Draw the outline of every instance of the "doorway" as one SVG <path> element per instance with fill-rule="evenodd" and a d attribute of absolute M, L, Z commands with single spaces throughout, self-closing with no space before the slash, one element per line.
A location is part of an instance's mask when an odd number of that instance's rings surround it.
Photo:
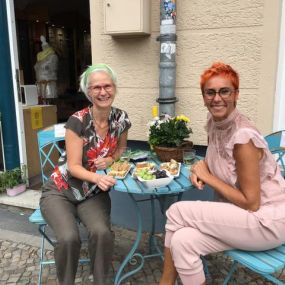
<path fill-rule="evenodd" d="M 89 0 L 64 0 L 60 1 L 54 0 L 14 0 L 15 15 L 18 47 L 20 75 L 20 84 L 25 86 L 28 85 L 38 85 L 35 69 L 35 65 L 37 62 L 37 56 L 42 50 L 42 45 L 41 36 L 44 36 L 48 44 L 54 51 L 58 59 L 57 67 L 56 90 L 56 95 L 46 103 L 57 106 L 57 122 L 65 122 L 71 114 L 87 105 L 88 102 L 83 93 L 78 92 L 79 83 L 78 80 L 79 76 L 86 67 L 91 64 L 91 52 L 90 21 Z M 25 100 L 24 93 L 21 100 Z"/>
<path fill-rule="evenodd" d="M 89 104 L 84 94 L 78 91 L 79 82 L 78 78 L 81 73 L 91 62 L 90 19 L 89 0 L 64 0 L 60 1 L 54 0 L 6 0 L 8 20 L 10 49 L 14 97 L 17 119 L 18 144 L 20 153 L 20 163 L 27 165 L 29 184 L 30 188 L 38 184 L 40 180 L 40 167 L 37 143 L 37 132 L 42 129 L 58 122 L 65 122 L 71 114 L 83 108 Z M 35 92 L 37 97 L 38 84 L 35 66 L 39 61 L 39 54 L 44 50 L 43 45 L 45 41 L 52 50 L 52 54 L 58 58 L 56 78 L 56 96 L 41 106 L 34 98 Z"/>

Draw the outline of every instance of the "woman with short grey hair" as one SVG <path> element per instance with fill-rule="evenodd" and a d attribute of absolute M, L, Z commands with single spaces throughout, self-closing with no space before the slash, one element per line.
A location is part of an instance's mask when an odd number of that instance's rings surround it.
<path fill-rule="evenodd" d="M 105 169 L 112 164 L 114 160 L 119 158 L 123 148 L 127 146 L 127 134 L 131 124 L 126 112 L 112 106 L 116 92 L 116 76 L 113 70 L 106 64 L 97 64 L 88 67 L 81 76 L 80 81 L 81 89 L 92 104 L 70 116 L 65 126 L 66 130 L 65 140 L 66 144 L 66 153 L 59 159 L 59 164 L 55 169 L 48 181 L 43 187 L 43 192 L 40 203 L 42 213 L 47 222 L 54 231 L 57 241 L 55 248 L 55 258 L 58 280 L 60 285 L 73 285 L 75 279 L 78 263 L 81 243 L 78 230 L 77 217 L 88 230 L 88 247 L 91 263 L 91 270 L 96 285 L 105 285 L 107 273 L 111 265 L 114 239 L 110 224 L 111 203 L 108 191 L 117 182 L 113 177 L 96 173 L 96 170 Z"/>

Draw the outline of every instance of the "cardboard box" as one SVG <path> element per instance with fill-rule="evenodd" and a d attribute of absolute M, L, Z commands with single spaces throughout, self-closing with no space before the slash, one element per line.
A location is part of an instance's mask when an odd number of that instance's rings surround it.
<path fill-rule="evenodd" d="M 23 109 L 24 121 L 25 135 L 27 156 L 27 160 L 28 178 L 30 179 L 35 177 L 39 175 L 41 176 L 41 171 L 39 153 L 38 149 L 37 136 L 37 132 L 42 129 L 57 123 L 57 109 L 55 105 L 38 105 L 36 106 L 24 106 Z M 34 127 L 38 125 L 33 122 L 34 118 L 33 117 L 33 112 L 34 114 L 33 108 L 41 108 L 36 110 L 41 112 L 42 119 L 41 117 L 42 123 L 38 124 L 39 128 Z"/>

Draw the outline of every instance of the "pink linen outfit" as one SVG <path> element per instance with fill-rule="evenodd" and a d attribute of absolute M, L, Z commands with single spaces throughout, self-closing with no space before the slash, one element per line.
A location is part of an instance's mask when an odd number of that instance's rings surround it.
<path fill-rule="evenodd" d="M 249 250 L 263 250 L 275 247 L 285 242 L 285 179 L 281 176 L 279 168 L 264 139 L 248 119 L 236 109 L 225 120 L 216 122 L 210 117 L 207 124 L 209 143 L 205 159 L 212 174 L 216 176 L 239 191 L 233 149 L 235 144 L 246 144 L 251 140 L 257 148 L 261 148 L 265 151 L 260 163 L 261 203 L 259 210 L 255 212 L 245 210 L 227 201 L 221 197 L 217 197 L 218 202 L 194 201 L 184 201 L 173 204 L 166 213 L 167 217 L 166 229 L 165 246 L 170 248 L 175 266 L 184 284 L 199 285 L 205 281 L 202 262 L 199 256 L 234 248 Z"/>

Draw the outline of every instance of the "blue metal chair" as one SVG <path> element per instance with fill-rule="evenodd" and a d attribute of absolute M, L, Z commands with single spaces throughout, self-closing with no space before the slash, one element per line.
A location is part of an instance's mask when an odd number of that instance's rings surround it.
<path fill-rule="evenodd" d="M 284 178 L 285 176 L 285 146 L 282 146 L 281 137 L 282 139 L 282 133 L 284 137 L 285 135 L 285 130 L 281 131 L 279 131 L 265 136 L 265 140 L 267 141 L 270 151 L 275 155 L 276 155 L 276 160 L 277 162 L 280 166 L 281 171 L 283 175 Z"/>
<path fill-rule="evenodd" d="M 57 124 L 42 130 L 37 133 L 38 145 L 38 149 L 39 153 L 41 170 L 42 180 L 43 183 L 46 182 L 49 176 L 57 163 L 59 157 L 64 151 L 61 144 L 64 144 L 64 133 L 63 124 Z M 55 241 L 46 233 L 47 224 L 43 217 L 39 208 L 38 207 L 29 218 L 29 221 L 37 225 L 40 233 L 41 233 L 40 262 L 40 266 L 38 280 L 38 285 L 42 285 L 42 274 L 43 266 L 48 265 L 54 264 L 56 262 L 53 260 L 46 260 L 44 255 L 45 251 L 45 241 L 48 241 L 53 247 Z M 81 264 L 89 262 L 89 259 L 79 259 Z"/>
<path fill-rule="evenodd" d="M 225 255 L 230 257 L 233 261 L 233 263 L 228 274 L 225 279 L 223 285 L 227 285 L 238 265 L 238 263 L 257 273 L 261 275 L 265 278 L 270 281 L 274 284 L 281 285 L 285 285 L 285 282 L 280 281 L 276 277 L 272 275 L 285 267 L 285 244 L 270 250 L 261 251 L 257 251 L 230 250 L 225 252 Z M 282 131 L 279 131 L 266 136 L 265 139 L 267 141 L 269 148 L 272 153 L 276 155 L 276 160 L 279 164 L 284 177 L 285 173 L 284 161 L 285 157 L 285 148 L 281 146 Z"/>
<path fill-rule="evenodd" d="M 37 133 L 38 147 L 40 162 L 42 178 L 43 183 L 47 181 L 52 171 L 56 165 L 58 161 L 59 156 L 63 154 L 64 150 L 63 148 L 65 140 L 64 124 L 58 124 L 51 126 L 42 130 Z"/>
<path fill-rule="evenodd" d="M 257 273 L 261 275 L 270 281 L 274 284 L 280 285 L 284 285 L 285 283 L 279 280 L 272 275 L 285 267 L 285 244 L 271 250 L 254 252 L 253 251 L 231 250 L 225 252 L 225 256 L 226 255 L 233 259 L 233 263 L 229 272 L 224 281 L 223 285 L 227 285 L 237 267 L 239 263 L 240 264 Z"/>

